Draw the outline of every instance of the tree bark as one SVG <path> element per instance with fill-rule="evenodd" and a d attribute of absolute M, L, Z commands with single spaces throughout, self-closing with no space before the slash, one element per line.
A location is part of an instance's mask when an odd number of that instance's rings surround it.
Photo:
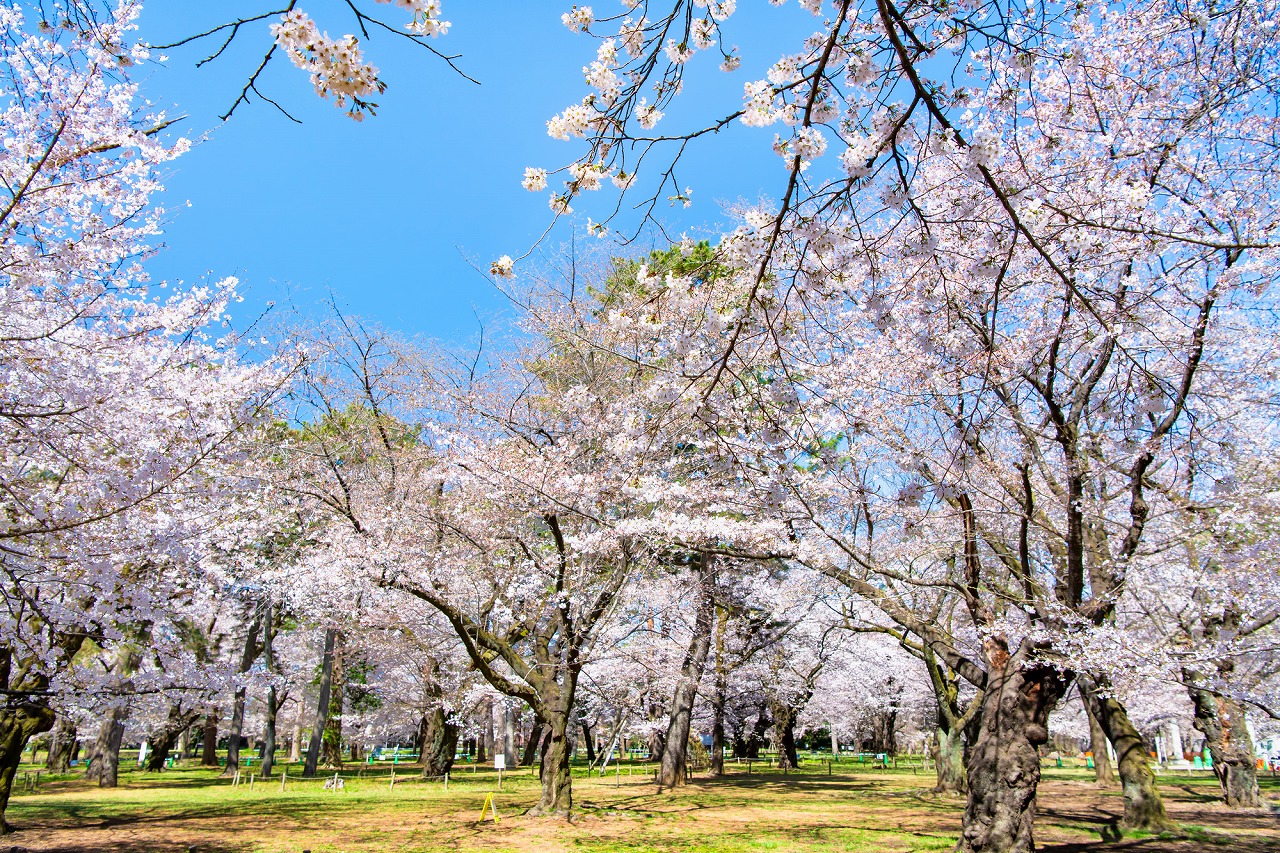
<path fill-rule="evenodd" d="M 1224 802 L 1231 808 L 1260 808 L 1265 805 L 1258 786 L 1253 742 L 1246 725 L 1245 709 L 1240 703 L 1196 686 L 1198 679 L 1187 679 L 1188 689 L 1195 708 L 1194 725 L 1205 737 L 1222 790 Z"/>
<path fill-rule="evenodd" d="M 6 834 L 14 830 L 4 817 L 12 790 L 13 780 L 27 742 L 31 737 L 51 729 L 55 720 L 55 713 L 47 707 L 33 702 L 21 702 L 12 707 L 0 711 L 0 834 Z"/>
<path fill-rule="evenodd" d="M 302 730 L 300 716 L 301 711 L 299 708 L 298 716 L 295 720 L 291 732 L 289 748 L 289 762 L 297 764 L 301 759 L 301 752 Z"/>
<path fill-rule="evenodd" d="M 1048 715 L 1066 690 L 1066 682 L 1054 668 L 1041 664 L 1024 665 L 1025 651 L 1011 657 L 1004 642 L 995 637 L 985 643 L 988 671 L 983 700 L 981 729 L 969 757 L 968 780 L 969 791 L 959 848 L 964 853 L 1033 853 L 1033 825 L 1036 808 L 1036 791 L 1040 775 L 1038 747 L 1048 740 Z"/>
<path fill-rule="evenodd" d="M 685 785 L 688 743 L 690 734 L 692 712 L 710 648 L 715 612 L 715 556 L 706 554 L 697 554 L 694 559 L 697 571 L 698 595 L 693 633 L 684 659 L 672 702 L 670 717 L 661 753 L 658 783 L 660 788 L 671 788 Z"/>
<path fill-rule="evenodd" d="M 921 649 L 921 657 L 926 665 L 934 691 L 936 710 L 935 740 L 931 748 L 937 779 L 934 792 L 967 795 L 966 745 L 977 738 L 969 738 L 968 734 L 981 710 L 983 695 L 980 689 L 965 710 L 960 705 L 958 676 L 939 660 L 927 646 Z"/>
<path fill-rule="evenodd" d="M 261 773 L 264 779 L 271 776 L 274 768 L 275 754 L 277 746 L 277 717 L 282 703 L 279 698 L 277 685 L 275 681 L 276 665 L 274 653 L 275 617 L 273 604 L 268 603 L 264 617 L 263 636 L 263 654 L 267 673 L 272 679 L 269 684 L 265 709 L 263 761 L 261 767 Z"/>
<path fill-rule="evenodd" d="M 1168 828 L 1170 824 L 1156 782 L 1144 740 L 1130 721 L 1122 704 L 1115 696 L 1101 694 L 1109 686 L 1102 682 L 1082 677 L 1079 682 L 1081 694 L 1090 705 L 1106 737 L 1115 748 L 1118 760 L 1118 770 L 1125 802 L 1123 824 L 1126 828 L 1158 831 Z"/>
<path fill-rule="evenodd" d="M 774 707 L 774 722 L 777 741 L 776 745 L 778 753 L 778 766 L 783 769 L 798 769 L 799 761 L 796 746 L 794 727 L 798 711 L 796 706 L 779 704 Z"/>
<path fill-rule="evenodd" d="M 762 705 L 759 710 L 756 721 L 751 731 L 744 737 L 735 738 L 734 749 L 736 758 L 758 759 L 760 747 L 764 744 L 764 737 L 769 728 L 774 724 L 766 706 Z"/>
<path fill-rule="evenodd" d="M 221 775 L 228 776 L 233 775 L 238 769 L 240 747 L 245 711 L 247 689 L 242 683 L 236 689 L 232 717 L 228 733 L 228 748 L 226 764 Z M 242 675 L 250 670 L 259 653 L 258 636 L 261 625 L 260 617 L 254 617 L 248 626 L 238 672 Z"/>
<path fill-rule="evenodd" d="M 168 712 L 166 720 L 158 730 L 149 735 L 147 741 L 149 750 L 145 768 L 147 772 L 158 772 L 163 770 L 167 759 L 180 735 L 191 725 L 198 716 L 197 711 L 191 710 L 184 712 L 179 703 L 171 703 Z"/>
<path fill-rule="evenodd" d="M 342 652 L 345 641 L 345 637 L 340 631 L 336 641 L 331 680 L 331 696 L 329 714 L 324 728 L 320 761 L 326 768 L 336 769 L 343 767 L 342 746 L 342 718 L 345 696 L 345 669 Z"/>
<path fill-rule="evenodd" d="M 316 776 L 323 735 L 326 728 L 330 711 L 330 698 L 334 661 L 338 631 L 333 628 L 326 630 L 316 718 L 307 752 L 303 773 L 304 777 L 310 778 Z"/>
<path fill-rule="evenodd" d="M 511 700 L 503 703 L 497 710 L 501 717 L 501 732 L 502 750 L 507 768 L 511 768 L 516 766 L 517 757 L 515 743 L 515 712 Z M 495 754 L 497 751 L 497 744 L 495 743 Z"/>
<path fill-rule="evenodd" d="M 544 722 L 540 716 L 536 715 L 520 761 L 520 766 L 532 766 L 536 758 L 540 755 L 544 733 Z"/>
<path fill-rule="evenodd" d="M 422 778 L 429 779 L 444 776 L 451 771 L 458 743 L 458 727 L 450 721 L 443 707 L 438 706 L 423 716 L 420 725 L 420 731 L 422 744 L 420 756 L 423 765 Z"/>
<path fill-rule="evenodd" d="M 218 714 L 215 710 L 206 715 L 203 730 L 203 738 L 201 760 L 201 766 L 217 767 L 219 764 L 217 756 L 218 724 Z"/>
<path fill-rule="evenodd" d="M 53 773 L 69 773 L 72 753 L 73 748 L 77 739 L 77 728 L 67 715 L 59 715 L 50 740 L 50 746 L 46 763 L 47 769 Z"/>
<path fill-rule="evenodd" d="M 896 732 L 898 713 L 896 707 L 877 714 L 872 719 L 873 751 L 891 757 L 897 754 Z"/>
<path fill-rule="evenodd" d="M 1091 703 L 1085 699 L 1083 703 L 1090 727 L 1090 741 L 1095 769 L 1095 782 L 1100 787 L 1110 787 L 1115 784 L 1116 778 L 1110 758 L 1108 746 L 1109 742 L 1102 726 L 1092 709 Z"/>
<path fill-rule="evenodd" d="M 715 649 L 715 678 L 712 702 L 713 717 L 711 754 L 710 759 L 710 776 L 714 778 L 724 775 L 725 726 L 724 722 L 728 676 L 725 655 L 725 634 L 727 626 L 728 612 L 727 608 L 721 608 L 717 622 Z"/>
<path fill-rule="evenodd" d="M 594 765 L 596 759 L 596 755 L 594 741 L 594 736 L 592 732 L 592 728 L 584 718 L 581 722 L 581 727 L 583 735 L 583 740 L 586 750 L 586 757 L 589 765 Z"/>
<path fill-rule="evenodd" d="M 570 717 L 567 711 L 557 711 L 544 714 L 548 732 L 543 744 L 539 773 L 541 785 L 541 794 L 538 802 L 529 813 L 533 815 L 568 817 L 572 810 L 571 768 L 567 731 Z"/>
<path fill-rule="evenodd" d="M 477 750 L 476 759 L 477 763 L 486 763 L 492 750 L 493 738 L 493 715 L 491 698 L 485 698 L 481 704 L 480 714 L 481 720 L 481 730 L 477 738 Z"/>
<path fill-rule="evenodd" d="M 965 747 L 962 729 L 944 727 L 940 723 L 935 730 L 935 741 L 931 748 L 932 757 L 935 763 L 936 776 L 935 793 L 966 794 L 968 789 L 967 775 L 964 757 Z"/>
<path fill-rule="evenodd" d="M 93 755 L 86 770 L 85 779 L 89 781 L 96 781 L 99 787 L 114 788 L 118 783 L 119 754 L 129 710 L 127 705 L 117 705 L 110 708 L 103 716 L 98 735 L 94 742 Z"/>

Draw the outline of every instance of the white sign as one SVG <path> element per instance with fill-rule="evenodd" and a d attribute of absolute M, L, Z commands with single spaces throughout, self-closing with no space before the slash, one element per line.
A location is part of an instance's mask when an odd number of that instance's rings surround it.
<path fill-rule="evenodd" d="M 505 758 L 505 754 L 499 753 L 494 756 L 494 767 L 498 770 L 504 770 L 506 766 Z"/>

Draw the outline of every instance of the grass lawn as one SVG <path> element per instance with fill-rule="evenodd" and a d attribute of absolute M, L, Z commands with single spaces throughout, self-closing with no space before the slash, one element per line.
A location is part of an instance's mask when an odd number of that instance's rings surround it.
<path fill-rule="evenodd" d="M 412 765 L 400 765 L 393 790 L 388 765 L 346 771 L 342 793 L 323 790 L 321 780 L 288 780 L 282 793 L 279 778 L 235 786 L 212 770 L 191 768 L 149 774 L 132 771 L 122 774 L 120 787 L 110 790 L 87 786 L 76 776 L 44 778 L 37 793 L 16 791 L 7 816 L 20 830 L 0 842 L 0 850 L 192 853 L 316 853 L 428 851 L 655 853 L 864 852 L 950 851 L 957 840 L 963 801 L 931 794 L 928 771 L 862 769 L 855 765 L 814 765 L 799 774 L 730 763 L 726 779 L 701 779 L 674 793 L 657 793 L 650 765 L 639 764 L 603 778 L 574 774 L 576 817 L 573 822 L 522 817 L 537 795 L 537 779 L 527 768 L 504 773 L 500 792 L 494 770 L 456 767 L 447 792 L 441 782 L 418 782 Z M 1116 826 L 1123 808 L 1119 790 L 1098 791 L 1081 769 L 1045 769 L 1036 834 L 1042 850 L 1073 853 L 1089 850 L 1176 851 L 1280 851 L 1280 827 L 1272 815 L 1231 812 L 1216 802 L 1216 782 L 1210 774 L 1162 777 L 1162 790 L 1180 832 L 1161 836 L 1128 836 L 1117 842 Z M 494 792 L 502 821 L 478 823 L 482 802 Z M 1269 779 L 1263 782 L 1269 797 L 1280 800 L 1280 785 Z"/>

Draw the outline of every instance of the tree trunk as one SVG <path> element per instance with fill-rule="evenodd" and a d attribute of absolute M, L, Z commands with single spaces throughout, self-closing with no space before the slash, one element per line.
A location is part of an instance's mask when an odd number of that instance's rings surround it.
<path fill-rule="evenodd" d="M 300 717 L 295 719 L 291 732 L 289 748 L 289 762 L 297 764 L 301 759 L 301 752 L 302 730 Z M 302 710 L 299 709 L 299 717 Z"/>
<path fill-rule="evenodd" d="M 966 761 L 969 744 L 976 741 L 975 723 L 982 706 L 982 691 L 978 691 L 966 711 L 960 704 L 958 675 L 939 660 L 928 647 L 924 647 L 921 656 L 926 666 L 934 692 L 936 711 L 936 725 L 934 742 L 931 747 L 937 778 L 934 792 L 964 795 L 968 792 Z"/>
<path fill-rule="evenodd" d="M 217 767 L 219 763 L 217 755 L 218 723 L 218 715 L 216 710 L 206 715 L 203 730 L 203 739 L 201 759 L 201 766 Z"/>
<path fill-rule="evenodd" d="M 728 618 L 728 608 L 720 608 L 717 622 L 714 669 L 715 679 L 712 701 L 713 716 L 711 753 L 710 760 L 710 777 L 719 777 L 724 775 L 725 726 L 724 721 L 727 696 L 727 667 L 725 657 L 725 635 Z"/>
<path fill-rule="evenodd" d="M 303 776 L 309 778 L 316 776 L 323 735 L 326 728 L 330 711 L 330 697 L 335 653 L 338 631 L 330 627 L 326 632 L 315 724 L 312 729 L 311 738 L 306 755 Z"/>
<path fill-rule="evenodd" d="M 265 710 L 264 733 L 264 747 L 261 774 L 264 779 L 269 778 L 273 773 L 277 740 L 277 718 L 281 703 L 279 699 L 277 686 L 274 677 L 269 685 Z M 263 652 L 266 669 L 269 676 L 275 676 L 276 666 L 273 646 L 274 642 L 275 630 L 273 606 L 269 603 L 266 608 L 263 631 Z"/>
<path fill-rule="evenodd" d="M 764 744 L 764 737 L 773 722 L 765 706 L 761 706 L 754 726 L 750 733 L 744 738 L 735 739 L 735 757 L 740 758 L 758 759 L 760 747 Z"/>
<path fill-rule="evenodd" d="M 96 781 L 99 787 L 114 788 L 118 783 L 118 773 L 119 757 L 128 711 L 127 705 L 118 705 L 110 708 L 103 716 L 98 735 L 94 742 L 93 755 L 86 770 L 85 779 L 89 781 Z"/>
<path fill-rule="evenodd" d="M 481 720 L 481 730 L 477 738 L 477 750 L 476 759 L 477 763 L 486 763 L 492 750 L 493 740 L 493 715 L 491 698 L 486 698 L 481 704 L 480 714 Z"/>
<path fill-rule="evenodd" d="M 6 834 L 14 830 L 5 818 L 14 778 L 27 742 L 34 736 L 51 729 L 55 720 L 55 713 L 47 707 L 33 702 L 18 702 L 12 707 L 0 710 L 0 834 Z"/>
<path fill-rule="evenodd" d="M 794 728 L 799 708 L 777 704 L 774 710 L 776 745 L 778 753 L 778 766 L 783 769 L 798 769 L 799 763 Z"/>
<path fill-rule="evenodd" d="M 70 718 L 60 714 L 50 740 L 50 746 L 46 764 L 47 769 L 53 773 L 69 773 L 72 751 L 77 739 L 77 728 Z"/>
<path fill-rule="evenodd" d="M 1259 791 L 1252 738 L 1248 732 L 1244 707 L 1234 700 L 1214 694 L 1207 690 L 1191 686 L 1197 682 L 1188 678 L 1188 689 L 1195 708 L 1194 725 L 1205 737 L 1222 790 L 1225 803 L 1232 808 L 1260 808 L 1265 805 Z"/>
<path fill-rule="evenodd" d="M 170 705 L 166 720 L 159 729 L 151 734 L 147 740 L 149 750 L 145 769 L 149 772 L 158 772 L 164 769 L 165 763 L 178 738 L 199 715 L 194 711 L 182 712 L 180 704 L 175 703 Z"/>
<path fill-rule="evenodd" d="M 458 727 L 450 721 L 444 709 L 438 706 L 422 717 L 420 725 L 422 746 L 420 755 L 423 766 L 422 777 L 426 779 L 444 776 L 451 771 L 458 743 Z"/>
<path fill-rule="evenodd" d="M 897 752 L 896 733 L 898 712 L 895 708 L 873 716 L 872 720 L 873 742 L 873 751 L 883 753 L 887 756 L 894 756 Z"/>
<path fill-rule="evenodd" d="M 247 690 L 243 684 L 236 688 L 232 717 L 228 733 L 228 748 L 226 764 L 221 775 L 228 776 L 233 775 L 238 768 L 240 747 L 245 711 Z M 258 638 L 261 622 L 257 617 L 250 621 L 248 626 L 238 672 L 242 675 L 250 670 L 259 653 Z"/>
<path fill-rule="evenodd" d="M 581 722 L 581 727 L 586 750 L 586 754 L 588 765 L 594 765 L 596 758 L 594 739 L 591 727 L 584 718 Z"/>
<path fill-rule="evenodd" d="M 660 788 L 671 788 L 685 785 L 688 745 L 693 707 L 705 667 L 711 643 L 715 610 L 715 556 L 706 554 L 697 554 L 694 559 L 698 581 L 698 595 L 693 633 L 684 659 L 672 702 L 670 716 L 661 754 L 658 782 Z"/>
<path fill-rule="evenodd" d="M 539 773 L 541 785 L 541 794 L 538 802 L 529 813 L 533 815 L 567 817 L 572 813 L 571 769 L 567 733 L 569 714 L 561 711 L 544 714 L 548 733 L 543 744 Z"/>
<path fill-rule="evenodd" d="M 1081 677 L 1079 684 L 1081 694 L 1090 705 L 1107 739 L 1111 742 L 1117 753 L 1119 775 L 1125 802 L 1124 826 L 1131 829 L 1158 831 L 1168 828 L 1170 824 L 1156 782 L 1144 740 L 1130 721 L 1122 704 L 1113 696 L 1101 695 L 1108 685 Z"/>
<path fill-rule="evenodd" d="M 1093 712 L 1091 703 L 1087 700 L 1083 702 L 1090 728 L 1090 743 L 1095 769 L 1095 782 L 1100 787 L 1110 787 L 1115 784 L 1116 778 L 1111 763 L 1106 734 L 1097 717 Z"/>
<path fill-rule="evenodd" d="M 520 761 L 521 766 L 532 766 L 536 757 L 540 754 L 544 732 L 544 722 L 540 716 L 535 716 L 531 731 Z"/>
<path fill-rule="evenodd" d="M 515 712 L 511 701 L 505 701 L 498 709 L 501 719 L 501 731 L 502 748 L 507 768 L 516 767 L 515 728 Z M 495 754 L 497 751 L 497 744 L 495 744 Z"/>
<path fill-rule="evenodd" d="M 342 747 L 342 717 L 345 695 L 345 668 L 342 653 L 345 637 L 340 632 L 336 641 L 331 680 L 331 693 L 330 708 L 323 735 L 320 761 L 326 768 L 337 769 L 343 766 Z"/>
<path fill-rule="evenodd" d="M 1040 769 L 1038 747 L 1048 740 L 1047 717 L 1065 691 L 1066 683 L 1056 669 L 1040 664 L 1024 665 L 1024 650 L 1011 658 L 1004 642 L 995 638 L 986 641 L 988 675 L 984 693 L 980 731 L 969 756 L 968 779 L 969 790 L 959 850 L 965 853 L 1033 853 L 1033 826 Z"/>
<path fill-rule="evenodd" d="M 947 728 L 941 718 L 935 730 L 935 741 L 931 748 L 932 757 L 935 763 L 937 781 L 934 789 L 934 793 L 967 794 L 968 788 L 965 761 L 965 748 L 962 728 Z"/>

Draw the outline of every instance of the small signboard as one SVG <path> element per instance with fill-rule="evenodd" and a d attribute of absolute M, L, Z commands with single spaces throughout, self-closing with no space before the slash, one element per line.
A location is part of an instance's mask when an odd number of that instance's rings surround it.
<path fill-rule="evenodd" d="M 494 755 L 494 766 L 496 770 L 502 770 L 506 769 L 505 754 L 499 753 Z"/>

